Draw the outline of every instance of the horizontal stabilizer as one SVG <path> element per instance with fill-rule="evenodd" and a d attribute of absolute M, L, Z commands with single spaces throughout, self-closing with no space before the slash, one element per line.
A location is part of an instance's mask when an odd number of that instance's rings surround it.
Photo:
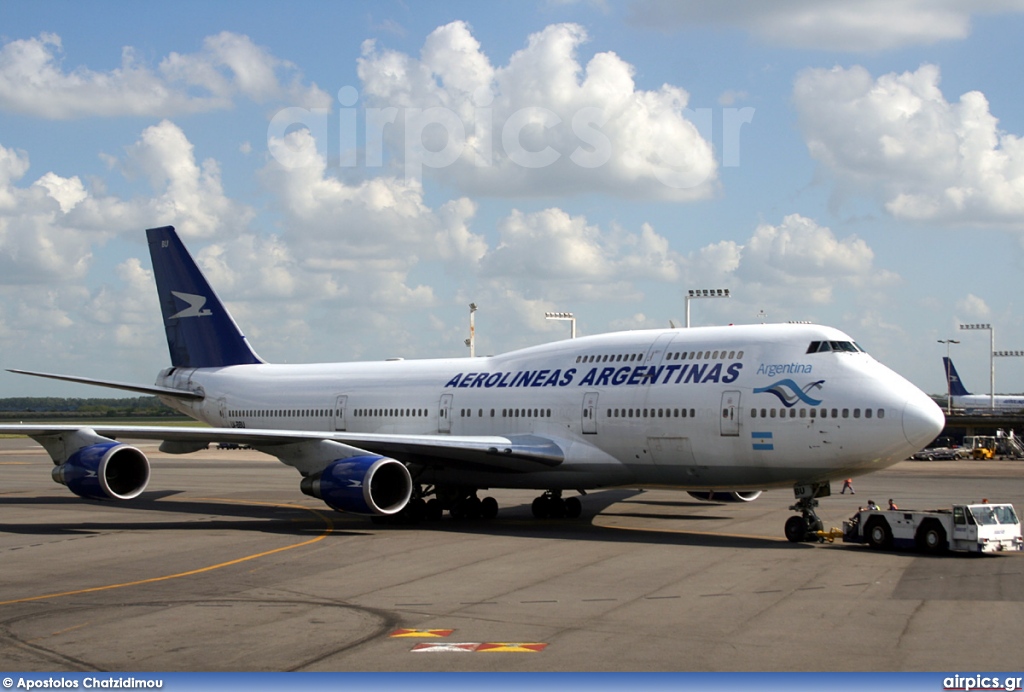
<path fill-rule="evenodd" d="M 9 372 L 97 386 L 128 391 L 155 396 L 165 396 L 183 400 L 200 400 L 204 398 L 203 394 L 190 391 L 152 385 L 148 386 L 68 375 L 55 374 L 13 369 L 8 369 Z"/>

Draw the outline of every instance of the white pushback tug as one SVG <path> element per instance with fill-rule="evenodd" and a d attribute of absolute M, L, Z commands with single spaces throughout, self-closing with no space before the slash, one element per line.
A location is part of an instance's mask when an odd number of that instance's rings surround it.
<path fill-rule="evenodd" d="M 1007 551 L 1020 551 L 1024 547 L 1019 520 L 1012 504 L 956 504 L 948 509 L 922 510 L 901 510 L 863 509 L 843 523 L 843 542 L 865 543 L 875 549 L 916 548 L 929 553 L 937 554 L 952 550 L 983 553 Z"/>

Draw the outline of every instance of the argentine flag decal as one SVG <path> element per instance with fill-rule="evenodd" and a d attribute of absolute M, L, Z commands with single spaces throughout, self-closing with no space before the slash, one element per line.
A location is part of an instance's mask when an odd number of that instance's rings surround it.
<path fill-rule="evenodd" d="M 773 432 L 752 432 L 751 434 L 753 442 L 753 449 L 761 451 L 772 451 L 774 448 L 772 441 L 773 437 Z"/>

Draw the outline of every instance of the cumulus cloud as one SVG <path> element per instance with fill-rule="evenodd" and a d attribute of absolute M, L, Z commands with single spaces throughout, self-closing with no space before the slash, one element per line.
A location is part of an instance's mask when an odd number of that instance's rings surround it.
<path fill-rule="evenodd" d="M 982 319 L 990 317 L 991 310 L 986 301 L 972 294 L 968 294 L 966 297 L 958 301 L 955 306 L 958 313 L 966 315 L 971 319 Z"/>
<path fill-rule="evenodd" d="M 217 164 L 211 160 L 197 165 L 191 143 L 176 125 L 167 121 L 145 129 L 138 140 L 127 149 L 120 164 L 125 171 L 144 175 L 151 185 L 153 195 L 129 200 L 92 191 L 77 176 L 65 177 L 50 170 L 28 185 L 19 184 L 30 168 L 29 154 L 0 146 L 0 283 L 68 283 L 84 278 L 91 263 L 93 248 L 124 232 L 168 224 L 176 225 L 185 237 L 212 237 L 244 228 L 253 215 L 252 210 L 229 199 L 223 191 Z"/>
<path fill-rule="evenodd" d="M 760 224 L 745 244 L 724 241 L 704 247 L 688 259 L 688 274 L 710 281 L 723 282 L 734 287 L 734 295 L 743 294 L 757 297 L 762 301 L 775 299 L 798 304 L 824 304 L 833 301 L 835 290 L 845 287 L 880 288 L 891 285 L 897 278 L 890 273 L 873 268 L 874 254 L 865 241 L 854 236 L 838 239 L 830 229 L 798 214 L 791 214 L 778 225 Z M 735 291 L 737 284 L 743 287 Z"/>
<path fill-rule="evenodd" d="M 956 104 L 947 101 L 939 88 L 940 72 L 937 66 L 924 65 L 914 72 L 891 73 L 875 79 L 862 67 L 805 70 L 798 76 L 793 93 L 810 154 L 845 182 L 862 189 L 874 190 L 883 196 L 886 209 L 898 218 L 954 223 L 991 224 L 1024 229 L 1024 143 L 1019 136 L 1001 132 L 983 94 L 976 91 L 965 93 Z"/>
<path fill-rule="evenodd" d="M 678 255 L 670 249 L 667 239 L 657 234 L 650 225 L 644 224 L 639 234 L 632 234 L 616 227 L 606 233 L 580 216 L 573 217 L 557 207 L 529 214 L 515 210 L 499 223 L 500 243 L 481 261 L 481 270 L 488 276 L 525 278 L 546 283 L 534 286 L 541 294 L 549 292 L 549 283 L 576 284 L 583 292 L 605 294 L 609 285 L 639 278 L 672 281 L 679 277 Z"/>
<path fill-rule="evenodd" d="M 490 195 L 561 195 L 598 191 L 627 197 L 682 200 L 706 198 L 716 190 L 717 166 L 712 148 L 685 113 L 690 97 L 682 88 L 666 84 L 654 92 L 636 89 L 633 67 L 613 52 L 596 53 L 584 67 L 577 60 L 578 47 L 588 39 L 584 28 L 573 24 L 551 25 L 529 37 L 526 47 L 516 52 L 505 66 L 493 66 L 466 23 L 458 21 L 438 28 L 427 37 L 419 59 L 366 42 L 358 66 L 366 105 L 396 126 L 384 129 L 408 177 L 435 176 L 471 193 Z"/>
<path fill-rule="evenodd" d="M 425 204 L 420 181 L 396 177 L 380 177 L 349 184 L 327 172 L 327 162 L 317 150 L 316 143 L 308 130 L 297 130 L 280 139 L 270 139 L 271 150 L 287 148 L 293 165 L 284 166 L 276 157 L 260 172 L 264 184 L 275 196 L 285 214 L 290 242 L 301 244 L 319 268 L 365 266 L 367 261 L 390 263 L 393 267 L 406 266 L 421 259 L 438 259 L 458 264 L 476 262 L 486 250 L 485 240 L 469 231 L 469 223 L 476 211 L 476 204 L 465 198 L 450 200 L 434 211 Z"/>
<path fill-rule="evenodd" d="M 329 105 L 331 98 L 314 84 L 307 84 L 294 65 L 274 56 L 265 48 L 254 44 L 248 36 L 225 32 L 204 38 L 202 50 L 189 54 L 170 53 L 155 69 L 139 60 L 133 48 L 123 47 L 120 67 L 104 72 L 96 72 L 83 65 L 67 71 L 64 66 L 61 37 L 46 32 L 37 37 L 10 41 L 0 48 L 0 109 L 50 119 L 139 115 L 162 117 L 229 108 L 239 97 L 261 103 L 281 101 L 308 107 Z"/>
<path fill-rule="evenodd" d="M 1024 11 L 1024 6 L 1013 0 L 976 0 L 968 4 L 957 0 L 862 0 L 852 3 L 841 0 L 778 0 L 771 2 L 756 0 L 721 0 L 711 3 L 694 0 L 634 0 L 631 7 L 631 21 L 636 24 L 661 30 L 700 26 L 735 27 L 749 32 L 769 43 L 791 47 L 835 51 L 879 51 L 915 45 L 929 45 L 943 40 L 962 39 L 969 35 L 971 15 Z"/>

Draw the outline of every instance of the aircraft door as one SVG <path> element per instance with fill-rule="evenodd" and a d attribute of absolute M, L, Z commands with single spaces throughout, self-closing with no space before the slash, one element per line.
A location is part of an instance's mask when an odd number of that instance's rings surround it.
<path fill-rule="evenodd" d="M 597 411 L 599 392 L 589 392 L 584 395 L 582 413 L 582 432 L 585 434 L 597 434 Z"/>
<path fill-rule="evenodd" d="M 721 426 L 720 430 L 722 436 L 738 436 L 740 423 L 739 419 L 740 411 L 740 391 L 733 390 L 729 390 L 722 393 L 721 410 Z"/>
<path fill-rule="evenodd" d="M 649 349 L 644 362 L 647 365 L 654 365 L 661 362 L 668 347 L 671 341 L 675 338 L 676 334 L 668 333 L 659 336 Z"/>
<path fill-rule="evenodd" d="M 443 433 L 451 433 L 451 411 L 453 398 L 453 394 L 443 394 L 440 400 L 438 418 L 438 432 Z"/>
<path fill-rule="evenodd" d="M 336 405 L 333 418 L 335 431 L 347 431 L 347 426 L 346 410 L 347 404 L 347 396 L 337 396 Z"/>

